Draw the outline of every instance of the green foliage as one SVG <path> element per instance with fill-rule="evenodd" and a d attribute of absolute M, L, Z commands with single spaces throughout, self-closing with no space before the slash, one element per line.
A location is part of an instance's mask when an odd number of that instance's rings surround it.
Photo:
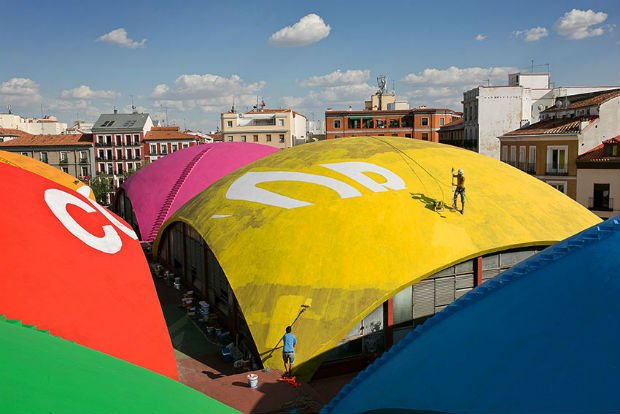
<path fill-rule="evenodd" d="M 102 205 L 108 205 L 108 193 L 114 193 L 113 180 L 113 176 L 105 174 L 100 174 L 95 177 L 91 180 L 89 184 L 95 196 L 97 202 Z"/>

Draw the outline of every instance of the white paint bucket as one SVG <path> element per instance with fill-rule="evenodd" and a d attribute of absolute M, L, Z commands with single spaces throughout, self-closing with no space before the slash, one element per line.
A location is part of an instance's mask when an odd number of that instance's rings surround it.
<path fill-rule="evenodd" d="M 248 384 L 250 388 L 257 388 L 258 380 L 258 375 L 256 374 L 248 374 L 247 376 L 248 380 Z"/>

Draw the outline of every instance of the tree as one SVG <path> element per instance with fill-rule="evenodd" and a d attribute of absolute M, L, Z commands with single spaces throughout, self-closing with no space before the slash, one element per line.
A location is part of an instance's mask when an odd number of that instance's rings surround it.
<path fill-rule="evenodd" d="M 89 184 L 93 192 L 98 203 L 105 206 L 109 205 L 109 194 L 114 192 L 113 179 L 111 175 L 104 174 L 100 174 L 95 177 L 91 180 Z"/>

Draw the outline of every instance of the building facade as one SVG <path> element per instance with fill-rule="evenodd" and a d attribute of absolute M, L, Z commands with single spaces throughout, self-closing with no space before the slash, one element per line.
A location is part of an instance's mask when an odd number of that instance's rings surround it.
<path fill-rule="evenodd" d="M 58 135 L 36 135 L 24 136 L 0 143 L 0 150 L 18 153 L 51 165 L 87 183 L 95 176 L 96 172 L 94 165 L 94 152 L 92 135 L 86 134 L 81 135 L 73 134 L 62 134 Z"/>
<path fill-rule="evenodd" d="M 472 141 L 465 142 L 464 137 L 464 131 L 463 118 L 458 118 L 442 127 L 438 130 L 439 142 L 440 143 L 457 146 L 465 149 L 474 150 L 475 148 L 474 142 Z"/>
<path fill-rule="evenodd" d="M 539 122 L 515 130 L 498 137 L 501 144 L 501 160 L 515 167 L 534 175 L 575 200 L 577 196 L 577 157 L 597 146 L 601 141 L 616 136 L 620 130 L 620 89 L 574 95 L 557 99 L 555 105 L 541 112 Z"/>
<path fill-rule="evenodd" d="M 184 148 L 188 148 L 199 144 L 200 138 L 199 136 L 179 131 L 179 126 L 162 126 L 160 127 L 153 127 L 146 134 L 144 140 L 144 146 L 143 150 L 144 154 L 149 154 L 145 158 L 146 163 L 153 162 L 160 158 Z"/>
<path fill-rule="evenodd" d="M 307 134 L 307 118 L 291 109 L 267 109 L 260 105 L 255 110 L 244 113 L 238 113 L 233 109 L 229 112 L 221 113 L 221 131 L 225 142 L 252 142 L 279 148 L 289 148 L 306 142 Z"/>
<path fill-rule="evenodd" d="M 141 167 L 145 159 L 143 148 L 145 135 L 154 126 L 149 114 L 140 113 L 120 114 L 115 110 L 113 114 L 101 114 L 92 128 L 93 133 L 96 169 L 98 173 L 112 176 L 114 189 L 118 188 L 124 173 Z"/>
<path fill-rule="evenodd" d="M 59 122 L 54 116 L 46 116 L 42 118 L 24 118 L 18 115 L 14 114 L 9 110 L 9 112 L 0 114 L 0 128 L 16 129 L 22 131 L 35 135 L 53 135 L 65 133 L 68 124 Z"/>
<path fill-rule="evenodd" d="M 480 86 L 465 92 L 463 100 L 464 134 L 464 141 L 476 151 L 482 154 L 496 158 L 500 158 L 500 146 L 497 137 L 514 130 L 537 122 L 541 119 L 540 114 L 548 108 L 553 107 L 557 98 L 578 94 L 613 89 L 613 87 L 550 87 L 550 73 L 515 73 L 509 75 L 508 86 Z"/>
<path fill-rule="evenodd" d="M 604 141 L 601 145 L 577 157 L 577 185 L 576 198 L 579 203 L 585 206 L 602 218 L 608 218 L 620 214 L 620 135 Z"/>
<path fill-rule="evenodd" d="M 351 110 L 336 111 L 332 110 L 325 111 L 326 139 L 333 139 L 356 136 L 391 136 L 424 140 L 439 142 L 438 130 L 448 124 L 461 115 L 453 110 L 421 107 L 414 109 L 368 110 L 357 111 Z"/>

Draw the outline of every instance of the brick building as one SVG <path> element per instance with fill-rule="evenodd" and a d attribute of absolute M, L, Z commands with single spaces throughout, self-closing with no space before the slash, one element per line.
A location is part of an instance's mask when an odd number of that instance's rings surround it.
<path fill-rule="evenodd" d="M 158 159 L 178 150 L 192 146 L 198 145 L 201 137 L 196 135 L 180 131 L 178 126 L 163 126 L 161 127 L 153 127 L 146 134 L 144 140 L 144 145 L 143 150 L 144 154 L 149 154 L 145 158 L 146 163 L 154 162 Z"/>

